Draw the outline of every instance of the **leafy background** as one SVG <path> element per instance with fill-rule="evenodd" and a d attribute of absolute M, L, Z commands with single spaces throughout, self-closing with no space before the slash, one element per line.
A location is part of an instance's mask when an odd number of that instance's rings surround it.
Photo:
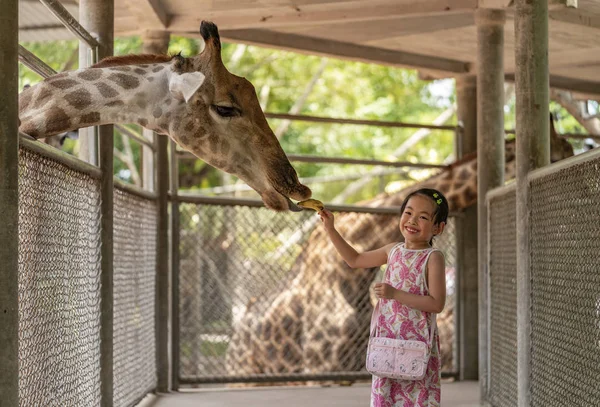
<path fill-rule="evenodd" d="M 254 84 L 263 109 L 268 112 L 287 113 L 294 110 L 299 114 L 341 118 L 381 120 L 429 124 L 444 111 L 455 105 L 454 80 L 420 81 L 417 71 L 299 54 L 244 45 L 224 43 L 223 48 L 223 61 L 232 73 L 246 77 Z M 391 157 L 392 153 L 419 129 L 399 129 L 352 125 L 299 122 L 286 123 L 282 120 L 269 119 L 272 129 L 281 135 L 280 141 L 287 154 L 305 154 L 323 156 L 407 161 L 434 164 L 449 163 L 454 160 L 454 133 L 450 131 L 433 131 L 399 157 Z M 293 163 L 301 178 L 318 179 L 310 184 L 314 196 L 324 201 L 330 201 L 357 178 L 373 169 L 369 166 L 306 163 Z M 216 170 L 199 160 L 180 160 L 181 186 L 209 195 L 217 194 L 215 187 L 239 183 L 235 178 Z M 78 41 L 56 41 L 43 43 L 27 43 L 21 44 L 58 71 L 78 68 Z M 414 170 L 379 176 L 345 199 L 345 203 L 353 203 L 370 198 L 383 190 L 402 187 L 411 182 L 432 175 L 430 170 Z M 141 146 L 120 136 L 115 129 L 115 175 L 127 182 L 138 183 L 134 170 L 125 158 L 128 154 L 135 167 L 140 168 Z M 559 105 L 552 102 L 550 108 L 559 118 L 557 128 L 559 132 L 585 133 L 585 129 Z M 169 48 L 169 54 L 181 53 L 185 56 L 195 55 L 201 50 L 198 40 L 173 36 Z M 115 56 L 141 52 L 142 44 L 140 37 L 117 38 L 114 48 Z M 37 83 L 42 78 L 20 64 L 19 88 Z M 514 130 L 514 95 L 505 106 L 505 127 Z M 67 138 L 61 148 L 76 155 L 79 141 Z M 131 131 L 141 133 L 139 126 L 127 125 Z M 598 112 L 598 103 L 590 102 L 592 111 Z M 454 114 L 446 124 L 457 124 Z M 580 149 L 582 140 L 573 140 L 575 146 Z M 238 192 L 234 194 L 252 196 L 253 192 Z M 299 106 L 295 106 L 304 94 L 306 99 Z"/>

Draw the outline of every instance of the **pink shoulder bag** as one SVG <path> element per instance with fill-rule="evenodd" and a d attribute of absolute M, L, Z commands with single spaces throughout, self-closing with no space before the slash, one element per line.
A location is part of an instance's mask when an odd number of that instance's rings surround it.
<path fill-rule="evenodd" d="M 434 332 L 434 322 L 433 313 L 430 323 L 430 328 L 429 337 L 427 342 L 416 340 L 408 340 L 379 337 L 374 337 L 377 320 L 380 314 L 379 306 L 378 302 L 373 313 L 370 330 L 370 337 L 367 351 L 366 366 L 367 371 L 376 376 L 381 377 L 406 380 L 420 380 L 424 378 L 426 373 L 429 358 L 431 351 L 432 340 Z"/>

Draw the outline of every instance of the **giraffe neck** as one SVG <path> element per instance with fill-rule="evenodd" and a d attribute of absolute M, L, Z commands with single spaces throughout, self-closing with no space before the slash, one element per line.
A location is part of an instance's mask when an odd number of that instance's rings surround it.
<path fill-rule="evenodd" d="M 112 123 L 135 123 L 152 130 L 167 132 L 171 111 L 183 103 L 173 98 L 169 91 L 168 80 L 172 73 L 169 62 L 156 64 L 123 66 L 104 68 L 91 68 L 58 74 L 22 92 L 19 97 L 19 106 L 21 125 L 20 130 L 36 138 L 47 137 L 79 128 Z"/>

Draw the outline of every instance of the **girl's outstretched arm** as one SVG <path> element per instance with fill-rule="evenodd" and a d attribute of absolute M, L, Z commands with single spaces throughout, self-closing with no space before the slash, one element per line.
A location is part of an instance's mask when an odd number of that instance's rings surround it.
<path fill-rule="evenodd" d="M 413 308 L 426 312 L 439 313 L 444 309 L 446 297 L 445 272 L 445 262 L 443 254 L 436 251 L 430 254 L 428 261 L 427 268 L 429 295 L 425 296 L 412 294 L 402 290 L 398 290 L 390 285 L 382 283 L 376 284 L 374 288 L 375 293 L 378 298 L 394 299 L 407 306 Z"/>
<path fill-rule="evenodd" d="M 359 253 L 343 238 L 335 228 L 334 223 L 334 215 L 326 209 L 318 212 L 327 233 L 335 248 L 345 261 L 351 268 L 368 268 L 380 266 L 387 263 L 387 258 L 389 251 L 394 245 L 394 243 L 385 246 L 375 250 Z"/>

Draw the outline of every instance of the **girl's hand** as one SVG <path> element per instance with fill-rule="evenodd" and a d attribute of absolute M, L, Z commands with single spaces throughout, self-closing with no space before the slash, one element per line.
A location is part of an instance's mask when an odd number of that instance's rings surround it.
<path fill-rule="evenodd" d="M 323 224 L 326 230 L 330 231 L 334 229 L 334 217 L 333 213 L 326 209 L 324 209 L 318 213 Z"/>
<path fill-rule="evenodd" d="M 391 299 L 395 299 L 395 296 L 398 290 L 391 286 L 391 285 L 383 283 L 376 283 L 374 287 L 374 291 L 377 298 Z"/>

